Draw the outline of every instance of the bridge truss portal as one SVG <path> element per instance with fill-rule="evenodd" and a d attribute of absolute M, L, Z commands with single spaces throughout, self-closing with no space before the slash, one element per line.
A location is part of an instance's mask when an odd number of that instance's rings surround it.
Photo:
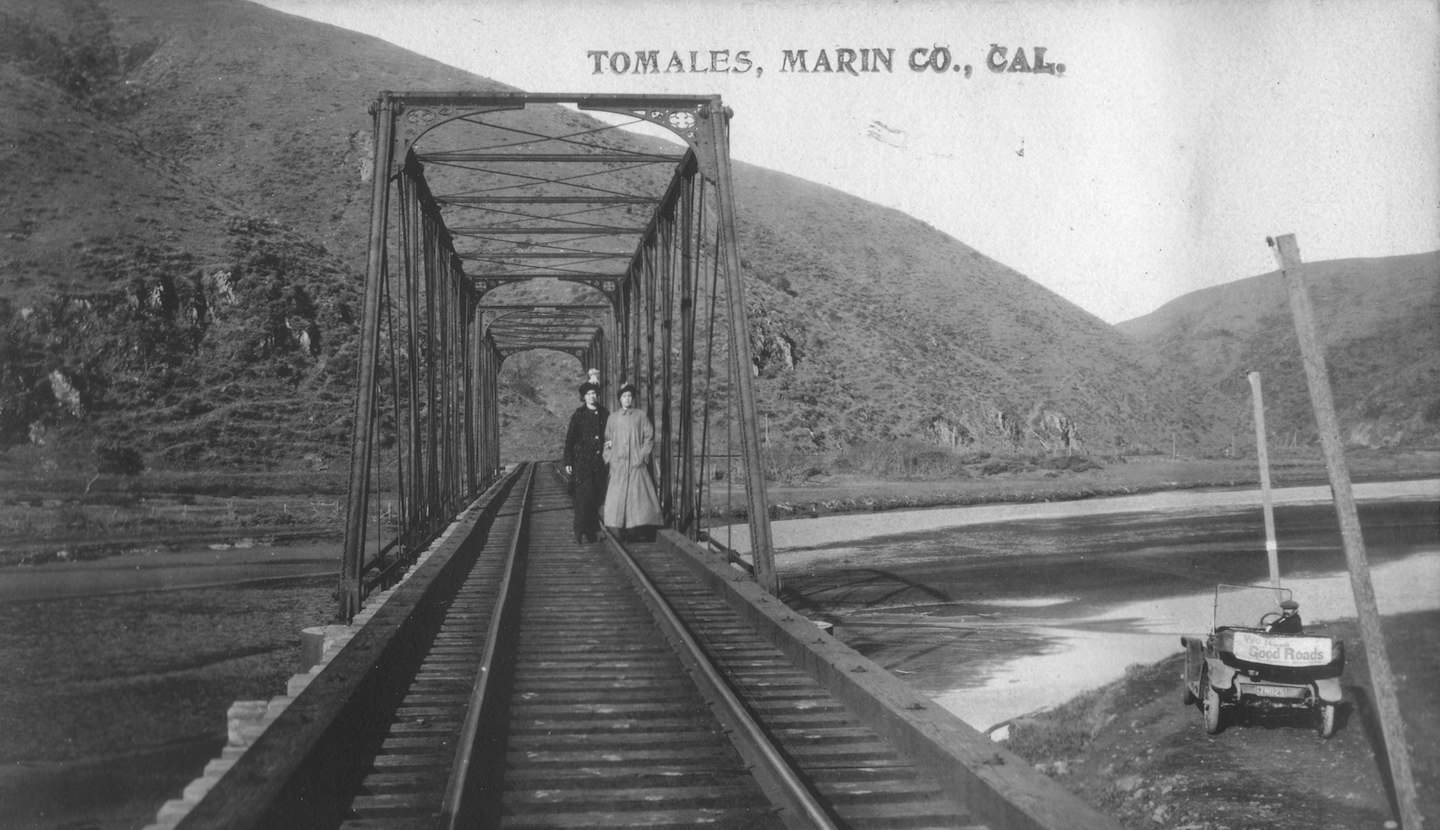
<path fill-rule="evenodd" d="M 717 96 L 633 96 L 384 92 L 374 104 L 372 203 L 350 482 L 338 616 L 350 620 L 372 590 L 392 583 L 500 471 L 499 371 L 507 357 L 533 349 L 559 350 L 600 371 L 607 406 L 623 379 L 637 382 L 656 430 L 654 470 L 667 524 L 697 540 L 705 533 L 708 488 L 717 480 L 742 479 L 756 578 L 770 593 L 778 593 L 760 458 L 728 145 L 728 111 Z M 667 140 L 625 130 L 645 126 L 675 137 Z"/>

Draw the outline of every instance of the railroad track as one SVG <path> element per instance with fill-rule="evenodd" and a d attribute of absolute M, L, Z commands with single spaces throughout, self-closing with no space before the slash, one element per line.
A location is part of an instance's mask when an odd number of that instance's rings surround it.
<path fill-rule="evenodd" d="M 729 562 L 669 530 L 648 543 L 573 544 L 570 501 L 552 464 L 509 473 L 457 515 L 398 583 L 377 594 L 352 623 L 324 631 L 318 661 L 272 701 L 242 701 L 232 708 L 231 743 L 178 798 L 160 807 L 152 830 L 224 830 L 506 827 L 946 828 L 959 830 L 1118 830 L 1120 826 L 786 607 Z"/>
<path fill-rule="evenodd" d="M 381 827 L 492 827 L 975 828 L 984 827 L 762 637 L 657 544 L 572 543 L 570 501 L 552 465 L 532 466 L 496 514 L 483 549 L 452 595 L 441 598 L 443 616 L 395 705 L 342 826 L 348 830 Z"/>

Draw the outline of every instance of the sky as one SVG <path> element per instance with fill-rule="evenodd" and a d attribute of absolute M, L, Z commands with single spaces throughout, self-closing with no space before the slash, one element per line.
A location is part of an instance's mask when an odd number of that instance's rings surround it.
<path fill-rule="evenodd" d="M 914 216 L 1016 270 L 1111 324 L 1143 315 L 1188 292 L 1273 271 L 1278 265 L 1265 237 L 1294 234 L 1304 261 L 1440 251 L 1440 0 L 1035 0 L 798 0 L 794 2 L 573 0 L 257 0 L 269 7 L 373 36 L 478 75 L 536 93 L 719 94 L 732 109 L 731 158 L 813 180 Z M 636 55 L 654 51 L 656 71 L 640 71 Z"/>

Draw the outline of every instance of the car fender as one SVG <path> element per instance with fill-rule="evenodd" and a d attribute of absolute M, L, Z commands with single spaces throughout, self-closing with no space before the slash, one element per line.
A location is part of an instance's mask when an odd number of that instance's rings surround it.
<path fill-rule="evenodd" d="M 1219 658 L 1206 657 L 1205 661 L 1207 666 L 1207 673 L 1209 685 L 1217 690 L 1227 690 L 1232 688 L 1237 670 L 1227 665 Z"/>
<path fill-rule="evenodd" d="M 1321 701 L 1333 704 L 1342 701 L 1342 688 L 1339 678 L 1321 678 L 1315 680 L 1316 695 Z"/>

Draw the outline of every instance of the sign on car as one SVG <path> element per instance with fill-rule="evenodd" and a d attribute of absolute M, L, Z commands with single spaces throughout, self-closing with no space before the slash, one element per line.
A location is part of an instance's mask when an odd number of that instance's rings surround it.
<path fill-rule="evenodd" d="M 1322 666 L 1328 664 L 1333 660 L 1330 638 L 1314 637 L 1266 635 L 1241 631 L 1236 631 L 1233 640 L 1234 655 L 1238 660 L 1284 666 Z"/>

